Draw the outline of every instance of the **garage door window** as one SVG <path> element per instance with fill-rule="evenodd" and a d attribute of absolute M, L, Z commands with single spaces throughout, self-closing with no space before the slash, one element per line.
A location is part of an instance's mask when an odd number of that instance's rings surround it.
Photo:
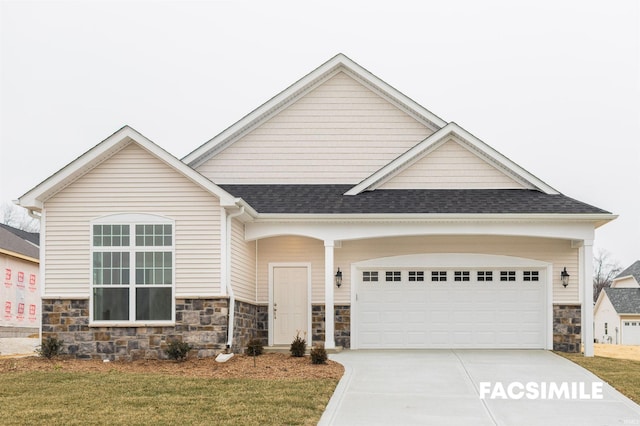
<path fill-rule="evenodd" d="M 410 282 L 424 282 L 424 271 L 409 271 L 408 278 Z"/>
<path fill-rule="evenodd" d="M 386 282 L 400 282 L 401 280 L 401 271 L 386 271 L 386 273 L 385 278 Z"/>
<path fill-rule="evenodd" d="M 511 282 L 516 281 L 516 272 L 514 271 L 500 271 L 500 281 L 503 282 Z"/>
<path fill-rule="evenodd" d="M 466 282 L 470 281 L 470 272 L 468 271 L 454 271 L 454 281 L 459 282 Z"/>
<path fill-rule="evenodd" d="M 378 280 L 378 272 L 376 271 L 363 271 L 363 282 L 377 282 Z"/>
<path fill-rule="evenodd" d="M 482 282 L 489 282 L 493 281 L 493 272 L 491 271 L 478 271 L 477 274 L 477 281 Z"/>
<path fill-rule="evenodd" d="M 537 271 L 524 271 L 523 274 L 523 281 L 539 281 L 539 272 Z"/>
<path fill-rule="evenodd" d="M 446 282 L 447 280 L 447 271 L 432 271 L 431 274 L 431 281 L 434 282 Z"/>

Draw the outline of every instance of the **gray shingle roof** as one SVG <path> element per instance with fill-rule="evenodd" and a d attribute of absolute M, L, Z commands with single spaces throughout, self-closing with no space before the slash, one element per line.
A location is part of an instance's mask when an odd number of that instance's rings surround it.
<path fill-rule="evenodd" d="M 633 276 L 638 283 L 640 283 L 640 260 L 638 260 L 631 265 L 625 269 L 614 278 L 617 278 L 615 279 L 629 276 Z"/>
<path fill-rule="evenodd" d="M 36 232 L 29 232 L 12 227 L 5 224 L 0 224 L 0 228 L 3 228 L 11 232 L 17 236 L 32 243 L 37 246 L 39 246 L 40 234 Z"/>
<path fill-rule="evenodd" d="M 0 227 L 0 248 L 16 253 L 38 259 L 39 257 L 39 250 L 38 246 L 21 236 L 23 232 L 26 234 L 33 234 L 31 233 L 27 233 L 14 228 L 4 225 Z"/>
<path fill-rule="evenodd" d="M 366 192 L 356 195 L 343 195 L 353 185 L 284 185 L 222 184 L 221 187 L 234 196 L 244 198 L 258 213 L 304 214 L 371 214 L 375 213 L 444 214 L 609 214 L 609 212 L 573 199 L 560 194 L 547 194 L 536 190 L 492 189 L 408 189 L 378 190 Z"/>
<path fill-rule="evenodd" d="M 615 309 L 618 314 L 640 314 L 640 288 L 604 288 L 605 291 Z"/>

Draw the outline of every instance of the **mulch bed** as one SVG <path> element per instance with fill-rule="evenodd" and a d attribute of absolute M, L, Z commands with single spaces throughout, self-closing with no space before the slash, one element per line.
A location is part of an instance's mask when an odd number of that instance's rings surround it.
<path fill-rule="evenodd" d="M 243 378 L 254 379 L 337 379 L 341 378 L 344 372 L 343 366 L 333 361 L 329 361 L 323 365 L 313 365 L 308 357 L 298 358 L 286 354 L 270 353 L 255 357 L 254 367 L 254 357 L 243 355 L 236 355 L 224 363 L 217 363 L 214 358 L 196 359 L 191 359 L 181 362 L 162 360 L 148 360 L 104 362 L 100 360 L 83 360 L 59 358 L 49 360 L 39 357 L 0 359 L 0 373 L 38 371 L 89 372 L 103 373 L 112 371 L 131 373 L 172 375 L 176 376 L 227 379 Z"/>

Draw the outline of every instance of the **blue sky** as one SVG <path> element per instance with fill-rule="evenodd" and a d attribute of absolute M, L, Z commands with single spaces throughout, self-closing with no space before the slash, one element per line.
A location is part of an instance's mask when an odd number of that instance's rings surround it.
<path fill-rule="evenodd" d="M 566 195 L 614 212 L 620 218 L 596 231 L 596 249 L 607 249 L 623 267 L 640 258 L 640 14 L 637 1 L 451 1 L 338 2 L 158 1 L 1 1 L 0 6 L 0 200 L 15 199 L 127 123 L 179 158 L 212 137 L 340 51 L 448 122 L 452 120 Z"/>

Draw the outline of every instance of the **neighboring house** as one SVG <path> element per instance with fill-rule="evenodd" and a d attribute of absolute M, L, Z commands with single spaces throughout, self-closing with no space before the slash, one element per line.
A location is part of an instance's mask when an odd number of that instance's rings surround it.
<path fill-rule="evenodd" d="M 610 288 L 606 288 L 601 291 L 596 302 L 594 310 L 595 338 L 598 342 L 628 345 L 640 345 L 640 260 L 634 263 L 615 277 Z"/>
<path fill-rule="evenodd" d="M 23 337 L 39 333 L 41 308 L 39 282 L 39 234 L 24 231 L 0 223 L 0 271 L 3 275 L 3 282 L 0 288 L 0 305 L 2 312 L 0 319 L 0 337 Z"/>
<path fill-rule="evenodd" d="M 183 339 L 197 348 L 199 356 L 212 356 L 228 345 L 239 352 L 251 337 L 262 338 L 267 345 L 289 345 L 298 332 L 305 333 L 310 343 L 324 343 L 326 348 L 540 348 L 579 352 L 582 339 L 587 355 L 593 355 L 591 284 L 594 230 L 617 216 L 565 196 L 454 123 L 444 121 L 340 53 L 179 161 L 129 126 L 119 130 L 18 199 L 19 204 L 41 214 L 44 261 L 43 335 L 63 338 L 66 350 L 80 357 L 113 358 L 163 357 L 162 349 L 170 339 Z M 561 272 L 568 272 L 566 288 L 561 281 Z"/>

